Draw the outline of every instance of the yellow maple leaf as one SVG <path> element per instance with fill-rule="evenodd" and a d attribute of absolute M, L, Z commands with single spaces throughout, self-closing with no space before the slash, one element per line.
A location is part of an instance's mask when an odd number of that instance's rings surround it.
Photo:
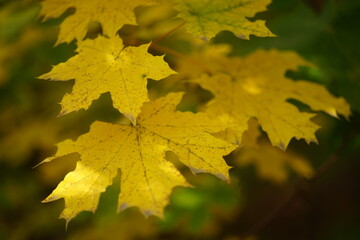
<path fill-rule="evenodd" d="M 307 179 L 311 178 L 314 174 L 314 171 L 310 164 L 303 158 L 291 152 L 287 151 L 285 152 L 276 147 L 271 146 L 267 141 L 258 139 L 261 135 L 258 122 L 253 118 L 248 121 L 249 129 L 245 131 L 242 140 L 243 147 L 241 148 L 235 158 L 235 162 L 240 166 L 254 165 L 257 173 L 261 177 L 277 183 L 283 183 L 289 178 L 289 169 L 293 170 L 297 174 Z"/>
<path fill-rule="evenodd" d="M 300 112 L 297 107 L 286 101 L 290 99 L 294 99 L 310 106 L 312 110 L 325 112 L 336 117 L 338 113 L 346 116 L 350 116 L 350 107 L 343 98 L 337 98 L 330 94 L 323 85 L 305 81 L 294 81 L 285 77 L 286 70 L 295 70 L 299 66 L 309 66 L 310 64 L 294 52 L 286 51 L 282 52 L 275 50 L 259 50 L 243 58 L 231 57 L 223 57 L 220 61 L 222 70 L 212 75 L 203 75 L 192 80 L 213 93 L 216 97 L 208 104 L 208 113 L 213 117 L 219 119 L 228 129 L 220 134 L 229 141 L 240 144 L 242 134 L 247 128 L 247 123 L 250 118 L 256 117 L 263 129 L 267 133 L 272 144 L 285 150 L 291 138 L 304 139 L 308 142 L 316 142 L 315 132 L 319 127 L 309 119 L 316 115 L 312 113 Z"/>
<path fill-rule="evenodd" d="M 91 126 L 90 132 L 81 136 L 75 141 L 67 140 L 58 144 L 58 150 L 54 157 L 47 158 L 44 162 L 48 162 L 56 158 L 73 153 L 79 153 L 81 158 L 74 171 L 69 173 L 53 192 L 44 202 L 65 198 L 65 209 L 60 216 L 68 221 L 82 211 L 95 211 L 98 203 L 100 194 L 111 184 L 119 169 L 121 170 L 121 192 L 119 196 L 119 210 L 133 206 L 138 206 L 145 215 L 156 215 L 161 216 L 173 186 L 189 186 L 185 179 L 178 171 L 172 163 L 165 159 L 165 151 L 173 151 L 194 173 L 201 172 L 206 172 L 214 174 L 221 178 L 229 179 L 228 168 L 222 156 L 229 154 L 236 146 L 209 134 L 223 129 L 221 125 L 209 119 L 202 113 L 196 114 L 189 112 L 178 112 L 174 110 L 182 97 L 182 93 L 172 93 L 165 97 L 144 105 L 137 121 L 137 125 L 125 125 L 96 122 Z"/>
<path fill-rule="evenodd" d="M 71 79 L 75 79 L 75 84 L 71 93 L 65 95 L 61 102 L 62 108 L 60 115 L 81 109 L 87 109 L 91 105 L 92 101 L 98 99 L 101 94 L 106 92 L 110 92 L 113 102 L 114 107 L 122 113 L 134 123 L 143 103 L 148 101 L 147 89 L 146 86 L 148 77 L 157 80 L 164 78 L 176 72 L 170 69 L 168 65 L 161 56 L 153 56 L 147 52 L 148 45 L 144 45 L 137 47 L 124 47 L 121 38 L 115 37 L 108 39 L 104 37 L 99 37 L 94 40 L 89 39 L 78 43 L 77 55 L 71 58 L 66 63 L 61 63 L 56 66 L 48 73 L 39 77 L 43 79 L 49 79 L 57 81 L 66 81 Z"/>
<path fill-rule="evenodd" d="M 68 8 L 75 8 L 75 14 L 69 16 L 61 23 L 59 36 L 56 45 L 65 42 L 70 42 L 74 39 L 81 41 L 85 36 L 90 22 L 99 22 L 102 27 L 103 33 L 111 37 L 115 36 L 116 32 L 125 24 L 136 24 L 135 16 L 133 11 L 136 7 L 153 5 L 157 4 L 158 0 L 133 0 L 129 1 L 109 0 L 90 0 L 92 1 L 84 0 L 46 0 L 42 2 L 42 9 L 40 15 L 44 15 L 45 19 L 60 17 Z"/>
<path fill-rule="evenodd" d="M 187 24 L 187 28 L 189 32 L 202 39 L 207 40 L 215 36 L 219 32 L 225 30 L 232 31 L 237 36 L 243 38 L 248 39 L 250 34 L 252 34 L 261 37 L 275 36 L 265 25 L 265 21 L 261 20 L 254 21 L 250 21 L 246 18 L 253 17 L 258 12 L 265 11 L 268 4 L 270 4 L 271 0 L 255 0 L 251 1 L 247 0 L 215 0 L 211 1 L 205 0 L 173 0 L 176 9 L 179 13 L 178 16 L 184 19 Z"/>

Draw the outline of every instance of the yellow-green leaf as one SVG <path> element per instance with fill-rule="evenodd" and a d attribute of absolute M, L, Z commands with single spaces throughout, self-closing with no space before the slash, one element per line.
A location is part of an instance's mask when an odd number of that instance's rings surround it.
<path fill-rule="evenodd" d="M 265 21 L 261 20 L 249 21 L 248 18 L 254 17 L 256 13 L 267 10 L 267 5 L 270 4 L 271 0 L 217 0 L 210 1 L 206 0 L 173 0 L 175 5 L 175 9 L 179 12 L 178 16 L 184 19 L 187 24 L 188 31 L 194 35 L 205 40 L 208 40 L 213 37 L 219 32 L 225 30 L 232 31 L 237 36 L 243 38 L 248 39 L 250 34 L 251 34 L 261 37 L 275 36 L 265 25 Z"/>
<path fill-rule="evenodd" d="M 304 139 L 308 142 L 316 142 L 315 132 L 319 127 L 310 120 L 316 114 L 303 112 L 286 100 L 294 99 L 310 106 L 312 110 L 325 112 L 336 117 L 338 113 L 346 116 L 350 116 L 350 107 L 343 98 L 338 98 L 329 93 L 324 86 L 315 83 L 304 81 L 294 81 L 284 76 L 287 70 L 296 70 L 298 66 L 309 66 L 310 64 L 293 52 L 282 52 L 274 50 L 259 50 L 243 58 L 231 57 L 223 57 L 220 62 L 222 67 L 213 75 L 203 75 L 192 80 L 212 92 L 215 96 L 214 100 L 209 103 L 208 110 L 210 116 L 216 118 L 226 126 L 227 130 L 221 133 L 223 137 L 240 145 L 242 133 L 247 129 L 247 123 L 250 118 L 256 117 L 264 131 L 266 131 L 272 144 L 285 150 L 291 138 Z"/>
<path fill-rule="evenodd" d="M 161 56 L 153 56 L 147 52 L 148 45 L 144 45 L 137 47 L 124 47 L 121 39 L 117 37 L 109 39 L 103 37 L 99 37 L 94 40 L 89 39 L 78 43 L 77 55 L 71 58 L 66 63 L 61 63 L 56 66 L 48 73 L 41 76 L 42 79 L 49 79 L 57 81 L 65 81 L 75 79 L 75 84 L 71 93 L 64 96 L 61 103 L 62 108 L 61 115 L 81 109 L 87 109 L 91 105 L 92 101 L 98 99 L 102 93 L 110 92 L 113 102 L 114 107 L 134 122 L 138 114 L 143 103 L 148 101 L 147 88 L 147 78 L 151 78 L 157 80 L 164 78 L 176 72 L 170 69 L 168 65 Z"/>
<path fill-rule="evenodd" d="M 57 42 L 57 44 L 65 42 L 70 42 L 74 39 L 81 41 L 86 35 L 89 23 L 96 22 L 100 22 L 104 34 L 113 37 L 120 28 L 125 24 L 136 24 L 136 21 L 134 13 L 134 9 L 139 6 L 145 6 L 157 4 L 157 0 L 133 0 L 129 1 L 109 0 L 46 0 L 42 2 L 42 9 L 40 15 L 45 16 L 45 19 L 60 17 L 68 8 L 75 8 L 75 13 L 69 16 L 61 23 L 59 36 Z"/>
<path fill-rule="evenodd" d="M 121 170 L 121 192 L 119 196 L 119 210 L 133 206 L 138 206 L 145 215 L 156 215 L 161 216 L 173 186 L 190 186 L 172 163 L 165 159 L 165 151 L 173 151 L 183 163 L 187 165 L 194 173 L 201 172 L 206 172 L 214 174 L 224 179 L 228 179 L 228 168 L 222 156 L 229 154 L 236 146 L 208 134 L 224 128 L 208 118 L 203 113 L 196 114 L 188 112 L 178 112 L 174 109 L 181 99 L 182 93 L 174 93 L 144 105 L 137 121 L 137 125 L 125 125 L 96 122 L 91 126 L 90 132 L 81 136 L 75 141 L 67 140 L 58 144 L 58 150 L 54 157 L 44 160 L 48 162 L 58 157 L 73 153 L 79 153 L 81 158 L 74 171 L 69 173 L 53 192 L 44 202 L 65 198 L 65 209 L 60 216 L 68 221 L 82 211 L 95 211 L 98 203 L 100 194 L 111 184 L 118 171 Z"/>

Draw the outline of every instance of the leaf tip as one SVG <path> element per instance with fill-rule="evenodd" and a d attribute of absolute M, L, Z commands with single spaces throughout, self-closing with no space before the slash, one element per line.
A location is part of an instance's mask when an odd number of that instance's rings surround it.
<path fill-rule="evenodd" d="M 318 144 L 319 144 L 319 143 L 316 137 L 310 139 L 306 139 L 307 144 L 309 144 L 313 142 L 313 143 Z"/>
<path fill-rule="evenodd" d="M 55 196 L 51 194 L 51 195 L 48 196 L 48 197 L 41 201 L 41 203 L 46 203 L 54 201 L 59 199 L 59 197 L 55 195 Z"/>
<path fill-rule="evenodd" d="M 122 211 L 130 207 L 127 203 L 123 203 L 119 205 L 121 206 L 118 207 L 118 212 Z"/>
<path fill-rule="evenodd" d="M 280 142 L 275 145 L 283 151 L 286 151 L 287 146 L 288 145 L 282 142 Z"/>
<path fill-rule="evenodd" d="M 155 215 L 161 217 L 161 215 L 154 212 L 155 211 L 149 210 L 144 210 L 140 211 L 142 212 L 145 217 L 145 218 L 149 218 L 150 216 Z"/>
<path fill-rule="evenodd" d="M 57 116 L 58 118 L 63 116 L 67 114 L 69 112 L 67 110 L 63 109 L 62 109 Z"/>
<path fill-rule="evenodd" d="M 126 118 L 130 120 L 133 125 L 136 126 L 137 122 L 136 120 L 137 116 L 131 113 L 123 113 L 123 114 Z"/>

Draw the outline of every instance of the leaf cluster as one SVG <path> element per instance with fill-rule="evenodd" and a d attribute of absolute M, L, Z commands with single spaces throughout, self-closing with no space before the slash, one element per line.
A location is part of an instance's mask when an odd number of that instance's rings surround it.
<path fill-rule="evenodd" d="M 48 158 L 43 162 L 49 162 L 59 157 L 78 153 L 80 158 L 74 171 L 70 172 L 44 202 L 65 198 L 65 209 L 60 216 L 68 222 L 82 211 L 95 211 L 101 195 L 120 172 L 121 190 L 118 201 L 118 211 L 137 205 L 145 215 L 162 215 L 172 190 L 176 186 L 191 186 L 178 168 L 165 157 L 166 151 L 174 152 L 182 163 L 194 173 L 210 173 L 229 182 L 228 166 L 223 157 L 238 149 L 243 150 L 241 163 L 253 161 L 260 173 L 283 182 L 286 178 L 284 165 L 288 164 L 302 176 L 311 177 L 314 171 L 302 158 L 282 156 L 292 138 L 303 139 L 307 142 L 317 142 L 315 132 L 320 128 L 312 120 L 320 110 L 334 117 L 350 116 L 350 107 L 343 98 L 334 96 L 322 85 L 302 80 L 294 81 L 287 76 L 287 70 L 295 71 L 301 66 L 313 69 L 318 68 L 293 51 L 266 50 L 259 49 L 243 57 L 231 56 L 235 49 L 223 44 L 215 44 L 210 40 L 222 31 L 231 31 L 239 38 L 251 41 L 250 36 L 265 37 L 276 37 L 267 27 L 264 20 L 248 20 L 266 9 L 271 1 L 221 0 L 212 1 L 196 0 L 173 0 L 169 2 L 136 0 L 130 1 L 95 1 L 45 0 L 42 4 L 41 15 L 46 19 L 59 17 L 71 7 L 75 10 L 61 23 L 57 44 L 70 42 L 76 40 L 76 54 L 68 60 L 53 67 L 50 72 L 43 74 L 40 78 L 55 81 L 76 80 L 72 90 L 64 96 L 61 102 L 60 116 L 82 109 L 88 109 L 103 93 L 110 93 L 113 105 L 123 116 L 121 120 L 110 123 L 97 121 L 92 124 L 89 132 L 74 140 L 66 140 L 58 144 L 58 150 L 54 156 Z M 185 112 L 177 110 L 184 93 L 175 92 L 180 89 L 195 99 L 199 96 L 191 93 L 191 87 L 208 91 L 214 96 L 209 102 L 193 101 L 195 112 Z M 100 23 L 102 35 L 87 37 L 88 25 L 94 22 Z M 261 158 L 262 149 L 273 154 L 268 163 L 252 159 Z M 260 128 L 267 134 L 270 144 L 264 146 L 259 142 Z M 289 100 L 294 100 L 308 106 L 310 110 L 306 113 Z M 273 169 L 271 173 L 264 173 L 264 169 Z M 272 167 L 264 167 L 267 163 Z"/>

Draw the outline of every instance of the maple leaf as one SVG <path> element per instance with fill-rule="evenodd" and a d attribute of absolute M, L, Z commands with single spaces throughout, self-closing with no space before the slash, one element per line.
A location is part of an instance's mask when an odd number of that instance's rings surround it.
<path fill-rule="evenodd" d="M 255 118 L 250 119 L 248 125 L 249 129 L 243 133 L 242 143 L 243 147 L 239 149 L 239 151 L 235 158 L 235 163 L 240 166 L 254 165 L 257 173 L 261 177 L 277 183 L 282 183 L 286 181 L 289 176 L 288 169 L 291 169 L 299 175 L 307 179 L 313 177 L 314 171 L 310 164 L 303 158 L 289 151 L 283 151 L 276 147 L 271 146 L 268 141 L 260 140 L 261 133 L 259 128 L 259 124 Z"/>
<path fill-rule="evenodd" d="M 204 113 L 178 112 L 174 110 L 182 97 L 182 93 L 172 93 L 153 102 L 144 104 L 142 111 L 138 118 L 137 125 L 124 125 L 99 122 L 95 122 L 88 133 L 81 136 L 75 141 L 67 140 L 58 144 L 58 150 L 54 157 L 47 158 L 44 162 L 48 162 L 56 158 L 73 153 L 79 153 L 81 158 L 74 171 L 69 173 L 53 192 L 43 201 L 47 202 L 61 198 L 65 198 L 65 209 L 60 216 L 68 221 L 82 211 L 95 211 L 98 203 L 100 194 L 111 184 L 119 169 L 121 170 L 121 192 L 119 196 L 119 210 L 136 205 L 146 216 L 151 214 L 161 216 L 173 186 L 189 186 L 185 179 L 178 171 L 172 163 L 165 159 L 165 151 L 173 151 L 194 173 L 205 172 L 214 174 L 221 178 L 229 179 L 228 172 L 229 168 L 222 157 L 235 149 L 234 145 L 213 136 L 208 133 L 222 130 L 222 126 L 206 117 Z"/>
<path fill-rule="evenodd" d="M 59 35 L 56 45 L 65 42 L 70 42 L 74 39 L 81 41 L 85 36 L 90 22 L 99 22 L 102 27 L 103 33 L 111 37 L 115 35 L 118 30 L 125 24 L 136 24 L 135 16 L 133 11 L 136 7 L 153 5 L 157 4 L 158 0 L 133 0 L 129 1 L 107 0 L 90 0 L 92 1 L 84 0 L 46 0 L 42 2 L 42 9 L 40 15 L 44 15 L 45 19 L 60 17 L 68 8 L 75 8 L 75 14 L 69 16 L 61 23 Z"/>
<path fill-rule="evenodd" d="M 184 19 L 187 24 L 187 30 L 194 35 L 205 40 L 207 40 L 215 36 L 219 31 L 228 30 L 234 32 L 235 35 L 242 38 L 249 39 L 249 35 L 252 34 L 261 37 L 275 36 L 265 25 L 265 21 L 259 20 L 253 22 L 248 20 L 247 18 L 252 17 L 258 12 L 265 11 L 267 6 L 272 0 L 215 0 L 211 1 L 205 0 L 173 0 L 175 9 L 179 12 L 178 16 Z"/>
<path fill-rule="evenodd" d="M 309 119 L 316 115 L 312 113 L 300 112 L 297 107 L 286 101 L 290 99 L 294 99 L 310 106 L 312 110 L 325 112 L 335 117 L 338 113 L 348 117 L 350 113 L 350 107 L 343 98 L 336 98 L 327 91 L 325 87 L 315 83 L 304 81 L 294 81 L 285 77 L 286 70 L 295 70 L 299 66 L 309 66 L 310 64 L 293 52 L 282 52 L 274 50 L 259 50 L 243 58 L 231 57 L 223 57 L 220 61 L 222 70 L 210 76 L 205 74 L 192 80 L 213 93 L 216 97 L 208 104 L 208 112 L 210 116 L 219 119 L 228 129 L 219 135 L 232 142 L 239 144 L 243 133 L 247 128 L 247 123 L 250 118 L 256 117 L 263 129 L 267 133 L 272 144 L 285 150 L 291 138 L 304 139 L 308 142 L 316 142 L 315 132 L 319 127 Z"/>
<path fill-rule="evenodd" d="M 48 73 L 39 77 L 43 79 L 49 79 L 59 81 L 66 81 L 71 79 L 75 79 L 75 84 L 71 93 L 65 95 L 61 102 L 62 109 L 60 115 L 81 109 L 87 109 L 91 105 L 92 101 L 98 99 L 101 94 L 106 92 L 110 92 L 113 102 L 114 107 L 122 113 L 132 121 L 135 122 L 136 117 L 140 112 L 141 105 L 148 100 L 146 84 L 147 84 L 147 78 L 151 78 L 157 80 L 164 78 L 176 72 L 170 69 L 168 65 L 161 56 L 153 56 L 147 52 L 148 45 L 144 45 L 137 47 L 124 47 L 121 38 L 115 37 L 108 39 L 104 37 L 99 37 L 94 40 L 89 39 L 78 43 L 77 54 L 66 62 L 58 64 Z"/>

